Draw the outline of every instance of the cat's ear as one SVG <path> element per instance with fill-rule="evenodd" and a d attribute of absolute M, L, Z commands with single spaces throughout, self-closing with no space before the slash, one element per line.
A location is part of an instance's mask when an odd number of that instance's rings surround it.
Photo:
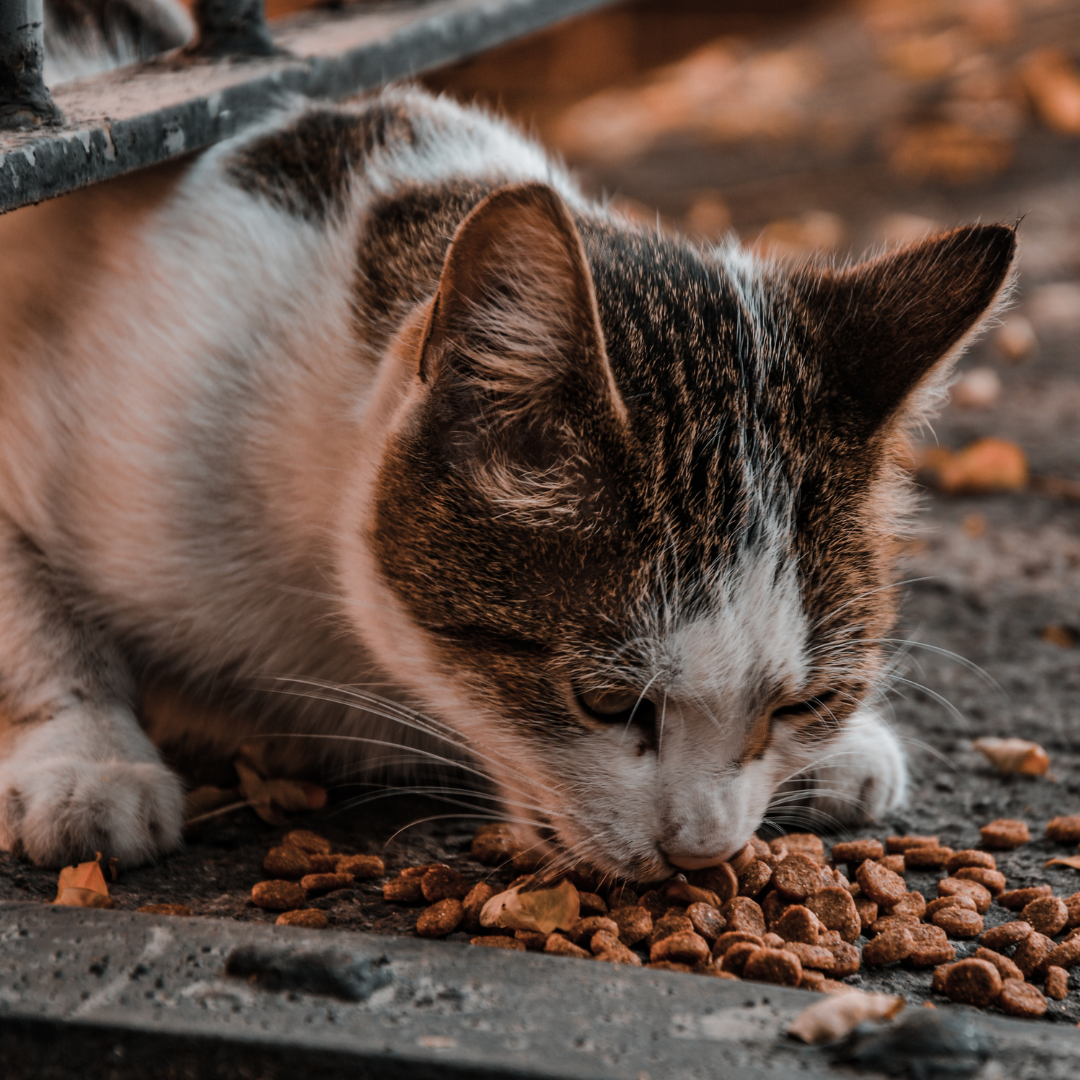
<path fill-rule="evenodd" d="M 1016 246 L 1015 229 L 1001 225 L 964 227 L 938 235 L 852 267 L 831 271 L 800 271 L 793 279 L 798 303 L 803 307 L 815 349 L 819 353 L 822 391 L 832 417 L 852 433 L 869 435 L 897 414 L 918 412 L 923 390 L 931 390 L 947 376 L 948 362 L 964 339 L 994 307 L 1007 284 Z"/>
<path fill-rule="evenodd" d="M 527 183 L 501 188 L 480 202 L 457 229 L 448 252 L 422 339 L 419 358 L 419 376 L 435 390 L 446 390 L 459 404 L 471 399 L 488 419 L 555 418 L 564 411 L 567 398 L 585 394 L 590 404 L 624 421 L 626 413 L 607 358 L 591 274 L 580 235 L 565 201 L 551 187 L 540 183 Z"/>

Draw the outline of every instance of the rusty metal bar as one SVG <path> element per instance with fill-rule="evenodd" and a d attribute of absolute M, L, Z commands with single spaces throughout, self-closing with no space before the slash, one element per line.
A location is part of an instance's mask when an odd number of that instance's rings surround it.
<path fill-rule="evenodd" d="M 48 129 L 0 132 L 0 213 L 204 148 L 257 122 L 292 94 L 324 99 L 340 98 L 471 56 L 562 20 L 610 4 L 610 0 L 403 0 L 312 11 L 274 23 L 270 28 L 274 54 L 214 59 L 182 52 L 52 89 L 64 122 Z M 221 0 L 221 14 L 228 24 L 228 11 L 249 11 L 252 0 Z"/>
<path fill-rule="evenodd" d="M 44 44 L 43 0 L 1 0 L 0 5 L 0 129 L 23 129 L 61 121 L 61 115 L 51 98 L 43 80 Z"/>

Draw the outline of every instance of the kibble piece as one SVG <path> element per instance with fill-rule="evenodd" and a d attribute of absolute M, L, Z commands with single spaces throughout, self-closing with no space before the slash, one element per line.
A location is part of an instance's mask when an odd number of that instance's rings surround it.
<path fill-rule="evenodd" d="M 955 949 L 948 941 L 944 931 L 939 927 L 930 925 L 908 928 L 915 942 L 915 946 L 907 959 L 913 966 L 922 968 L 940 965 L 955 959 Z"/>
<path fill-rule="evenodd" d="M 833 943 L 831 942 L 824 946 L 832 953 L 834 960 L 831 974 L 838 978 L 843 978 L 857 973 L 861 965 L 861 954 L 857 946 L 842 941 Z"/>
<path fill-rule="evenodd" d="M 719 959 L 731 947 L 737 944 L 751 943 L 758 947 L 764 945 L 763 936 L 739 931 L 729 931 L 722 934 L 713 945 L 713 956 Z"/>
<path fill-rule="evenodd" d="M 490 899 L 497 894 L 498 890 L 489 884 L 482 882 L 474 886 L 463 900 L 463 927 L 467 932 L 475 933 L 480 930 L 480 914 L 483 908 Z"/>
<path fill-rule="evenodd" d="M 997 968 L 992 964 L 984 960 L 966 959 L 953 964 L 945 977 L 944 984 L 945 993 L 951 1001 L 985 1007 L 997 999 L 1002 990 L 1003 981 Z"/>
<path fill-rule="evenodd" d="M 939 896 L 967 895 L 973 900 L 980 915 L 984 914 L 989 908 L 992 898 L 988 890 L 977 882 L 954 878 L 942 878 L 937 884 L 937 889 Z"/>
<path fill-rule="evenodd" d="M 1055 966 L 1048 966 L 1045 986 L 1047 995 L 1055 1000 L 1064 1000 L 1068 993 L 1069 973 L 1065 969 Z"/>
<path fill-rule="evenodd" d="M 1003 984 L 997 1003 L 1003 1012 L 1009 1015 L 1027 1018 L 1037 1018 L 1045 1014 L 1047 1007 L 1046 999 L 1038 988 L 1028 983 L 1013 979 L 1006 979 Z"/>
<path fill-rule="evenodd" d="M 826 929 L 841 931 L 854 919 L 859 918 L 857 904 L 847 889 L 837 886 L 832 886 L 822 889 L 807 898 L 805 905 L 820 921 Z"/>
<path fill-rule="evenodd" d="M 471 890 L 473 883 L 466 877 L 447 867 L 436 867 L 425 873 L 421 880 L 421 887 L 424 898 L 431 904 L 446 899 L 463 900 Z"/>
<path fill-rule="evenodd" d="M 745 941 L 733 944 L 723 953 L 719 960 L 720 970 L 731 972 L 742 977 L 744 968 L 748 957 L 763 947 L 760 943 L 754 943 Z"/>
<path fill-rule="evenodd" d="M 884 856 L 885 852 L 881 842 L 875 839 L 866 839 L 834 844 L 832 850 L 832 860 L 837 863 L 857 864 L 869 859 L 878 859 Z"/>
<path fill-rule="evenodd" d="M 1046 826 L 1046 834 L 1048 838 L 1056 842 L 1069 843 L 1080 843 L 1080 815 L 1067 815 L 1053 818 Z"/>
<path fill-rule="evenodd" d="M 862 958 L 865 963 L 877 966 L 898 962 L 908 957 L 915 948 L 915 941 L 908 927 L 901 926 L 876 936 L 862 949 Z"/>
<path fill-rule="evenodd" d="M 665 961 L 694 965 L 707 959 L 710 955 L 709 945 L 701 936 L 694 932 L 683 932 L 666 937 L 656 942 L 650 949 L 650 962 Z"/>
<path fill-rule="evenodd" d="M 292 830 L 282 838 L 282 846 L 291 846 L 311 854 L 329 854 L 332 846 L 329 840 L 309 830 Z"/>
<path fill-rule="evenodd" d="M 434 869 L 451 869 L 444 863 L 432 863 L 403 868 L 399 873 L 401 877 L 422 879 L 428 872 Z"/>
<path fill-rule="evenodd" d="M 744 979 L 794 987 L 798 986 L 802 978 L 802 966 L 797 956 L 787 951 L 762 947 L 753 952 L 746 960 L 742 975 Z"/>
<path fill-rule="evenodd" d="M 988 848 L 996 850 L 1010 850 L 1018 847 L 1026 843 L 1031 839 L 1027 824 L 1022 821 L 1014 819 L 998 819 L 982 827 L 980 833 L 983 844 Z"/>
<path fill-rule="evenodd" d="M 526 952 L 525 943 L 512 937 L 499 935 L 473 937 L 470 941 L 470 945 L 505 949 Z"/>
<path fill-rule="evenodd" d="M 1055 948 L 1054 941 L 1034 930 L 1017 947 L 1013 955 L 1013 960 L 1023 973 L 1025 977 L 1029 979 L 1038 972 Z M 1060 963 L 1056 966 L 1065 966 Z"/>
<path fill-rule="evenodd" d="M 693 872 L 689 878 L 692 883 L 702 888 L 708 889 L 717 895 L 722 904 L 738 895 L 739 886 L 736 872 L 727 862 Z"/>
<path fill-rule="evenodd" d="M 773 888 L 759 902 L 767 925 L 772 926 L 782 915 L 785 909 L 793 903 Z"/>
<path fill-rule="evenodd" d="M 574 944 L 565 937 L 558 933 L 553 933 L 547 936 L 543 951 L 554 955 L 567 956 L 583 959 L 591 959 L 591 952 Z"/>
<path fill-rule="evenodd" d="M 598 894 L 578 890 L 579 904 L 579 909 L 583 915 L 606 915 L 609 909 L 605 901 Z"/>
<path fill-rule="evenodd" d="M 446 898 L 435 903 L 420 914 L 417 921 L 416 930 L 419 936 L 427 938 L 437 938 L 444 937 L 456 930 L 464 919 L 464 907 L 460 900 L 453 898 Z"/>
<path fill-rule="evenodd" d="M 863 933 L 875 922 L 878 917 L 879 908 L 876 902 L 865 898 L 861 898 L 854 901 L 860 922 L 860 929 Z"/>
<path fill-rule="evenodd" d="M 962 867 L 956 871 L 955 877 L 960 880 L 971 880 L 980 884 L 994 897 L 998 896 L 1005 890 L 1006 878 L 1000 871 L 979 867 Z"/>
<path fill-rule="evenodd" d="M 514 937 L 525 944 L 526 950 L 535 952 L 544 951 L 548 935 L 542 932 L 530 930 L 516 929 L 514 932 Z"/>
<path fill-rule="evenodd" d="M 939 897 L 928 903 L 925 915 L 931 919 L 936 912 L 944 908 L 953 907 L 962 907 L 977 913 L 977 907 L 975 902 L 970 896 L 963 894 L 949 896 Z"/>
<path fill-rule="evenodd" d="M 271 849 L 265 858 L 263 864 L 264 871 L 272 875 L 275 879 L 296 880 L 313 872 L 311 857 L 299 847 L 282 845 Z"/>
<path fill-rule="evenodd" d="M 824 843 L 820 837 L 812 833 L 788 833 L 783 838 L 788 854 L 800 853 L 808 856 L 818 861 L 824 861 Z"/>
<path fill-rule="evenodd" d="M 252 889 L 252 900 L 255 905 L 265 910 L 276 911 L 286 911 L 302 908 L 306 901 L 306 895 L 301 885 L 293 881 L 277 880 L 259 882 Z"/>
<path fill-rule="evenodd" d="M 755 901 L 745 897 L 735 897 L 726 903 L 720 913 L 726 918 L 728 929 L 732 931 L 740 931 L 755 934 L 759 937 L 763 936 L 766 931 L 764 916 L 760 907 Z"/>
<path fill-rule="evenodd" d="M 1003 979 L 1013 978 L 1023 980 L 1024 976 L 1019 967 L 1009 958 L 989 948 L 981 947 L 973 954 L 972 958 L 986 961 L 995 965 Z"/>
<path fill-rule="evenodd" d="M 505 823 L 496 823 L 481 827 L 475 832 L 471 847 L 471 857 L 484 865 L 495 865 L 511 861 L 522 850 L 523 842 L 513 826 Z"/>
<path fill-rule="evenodd" d="M 1009 922 L 986 930 L 982 935 L 981 942 L 985 947 L 998 951 L 1022 941 L 1032 933 L 1033 929 L 1028 923 L 1019 920 Z"/>
<path fill-rule="evenodd" d="M 630 886 L 620 885 L 610 890 L 607 897 L 607 905 L 611 912 L 623 907 L 638 907 L 638 895 Z"/>
<path fill-rule="evenodd" d="M 665 884 L 663 892 L 665 897 L 670 904 L 682 906 L 687 906 L 692 903 L 705 903 L 717 908 L 721 907 L 721 902 L 718 896 L 710 890 L 692 885 L 684 879 L 680 877 Z"/>
<path fill-rule="evenodd" d="M 650 949 L 659 941 L 669 936 L 681 933 L 693 933 L 694 929 L 692 921 L 680 913 L 671 912 L 654 922 L 654 927 L 648 939 L 648 945 Z"/>
<path fill-rule="evenodd" d="M 693 903 L 686 908 L 686 917 L 690 919 L 696 932 L 712 944 L 727 927 L 726 920 L 715 907 L 702 903 Z M 625 944 L 630 944 L 623 938 Z"/>
<path fill-rule="evenodd" d="M 654 926 L 652 917 L 646 908 L 639 906 L 618 907 L 609 913 L 608 918 L 616 925 L 619 938 L 626 946 L 633 946 L 646 939 L 652 933 Z"/>
<path fill-rule="evenodd" d="M 946 866 L 950 858 L 955 854 L 954 849 L 944 846 L 926 846 L 924 847 L 913 847 L 904 852 L 905 865 L 906 869 L 937 869 Z"/>
<path fill-rule="evenodd" d="M 787 898 L 794 901 L 801 901 L 821 888 L 820 865 L 810 856 L 800 853 L 793 853 L 784 858 L 773 873 L 773 885 Z"/>
<path fill-rule="evenodd" d="M 927 903 L 923 895 L 917 891 L 910 891 L 889 909 L 889 915 L 894 916 L 909 915 L 921 920 L 926 913 Z"/>
<path fill-rule="evenodd" d="M 799 942 L 811 945 L 817 944 L 823 925 L 814 912 L 802 905 L 793 905 L 787 909 L 775 926 L 775 933 L 786 941 Z"/>
<path fill-rule="evenodd" d="M 1068 918 L 1066 923 L 1066 927 L 1071 929 L 1080 926 L 1080 891 L 1064 898 L 1068 913 Z"/>
<path fill-rule="evenodd" d="M 770 948 L 784 948 L 788 943 L 779 934 L 772 932 L 767 932 L 762 939 L 763 945 Z"/>
<path fill-rule="evenodd" d="M 332 891 L 346 887 L 352 884 L 354 879 L 351 874 L 339 873 L 308 874 L 300 880 L 300 885 L 309 897 L 323 895 Z"/>
<path fill-rule="evenodd" d="M 1068 908 L 1061 898 L 1052 895 L 1031 901 L 1021 910 L 1021 919 L 1031 925 L 1035 931 L 1052 938 L 1064 928 L 1068 918 Z"/>
<path fill-rule="evenodd" d="M 918 926 L 922 924 L 917 917 L 908 915 L 896 916 L 887 915 L 879 918 L 869 929 L 867 936 L 875 936 L 905 926 Z"/>
<path fill-rule="evenodd" d="M 856 877 L 863 893 L 869 898 L 881 905 L 895 904 L 907 894 L 906 883 L 900 875 L 873 861 L 866 861 L 859 866 Z"/>
<path fill-rule="evenodd" d="M 1052 895 L 1052 887 L 1048 885 L 1038 885 L 1040 886 L 1029 887 L 1006 891 L 1000 894 L 996 899 L 998 903 L 1009 909 L 1018 911 L 1035 899 Z"/>
<path fill-rule="evenodd" d="M 932 992 L 945 994 L 945 983 L 949 970 L 955 965 L 952 963 L 944 963 L 934 969 L 931 985 Z"/>
<path fill-rule="evenodd" d="M 949 937 L 957 939 L 972 939 L 982 933 L 984 924 L 982 916 L 976 912 L 971 911 L 961 907 L 951 907 L 938 910 L 932 917 L 933 924 L 944 930 Z"/>
<path fill-rule="evenodd" d="M 580 946 L 589 942 L 598 931 L 606 931 L 615 937 L 619 937 L 619 926 L 612 918 L 604 916 L 591 916 L 583 918 L 579 918 L 567 932 L 570 939 Z"/>
<path fill-rule="evenodd" d="M 773 876 L 773 869 L 761 859 L 754 859 L 739 876 L 739 895 L 755 898 L 760 894 L 771 881 Z"/>
<path fill-rule="evenodd" d="M 301 909 L 287 911 L 279 915 L 275 921 L 276 925 L 289 926 L 296 926 L 309 929 L 325 929 L 329 924 L 328 916 L 322 911 L 317 909 Z"/>
<path fill-rule="evenodd" d="M 881 860 L 876 860 L 877 864 L 899 875 L 904 873 L 906 869 L 906 856 L 903 854 L 890 854 L 885 856 Z"/>
<path fill-rule="evenodd" d="M 1070 969 L 1080 964 L 1080 937 L 1074 937 L 1056 945 L 1046 958 L 1047 965 L 1052 965 L 1066 969 Z"/>
<path fill-rule="evenodd" d="M 657 890 L 649 890 L 642 894 L 639 899 L 639 905 L 646 908 L 655 921 L 662 917 L 667 911 L 670 905 L 661 892 Z"/>
<path fill-rule="evenodd" d="M 911 848 L 928 846 L 935 847 L 940 846 L 938 836 L 905 835 L 903 836 L 889 836 L 886 841 L 886 851 L 891 854 L 902 854 Z"/>
<path fill-rule="evenodd" d="M 317 874 L 338 872 L 339 868 L 339 864 L 343 857 L 338 854 L 323 854 L 315 853 L 307 855 L 311 866 L 311 873 L 317 873 Z"/>
<path fill-rule="evenodd" d="M 946 863 L 946 870 L 949 875 L 954 875 L 957 870 L 968 867 L 974 867 L 996 870 L 996 858 L 989 852 L 973 849 L 966 849 L 955 852 Z"/>
<path fill-rule="evenodd" d="M 818 945 L 811 945 L 795 942 L 787 942 L 779 946 L 797 956 L 804 968 L 811 968 L 832 973 L 836 965 L 836 959 L 830 950 Z"/>
<path fill-rule="evenodd" d="M 665 970 L 686 973 L 694 973 L 695 968 L 687 964 L 668 961 L 659 961 L 655 962 L 649 962 L 645 966 L 653 970 Z"/>
<path fill-rule="evenodd" d="M 819 992 L 823 992 L 823 986 L 825 982 L 825 977 L 820 971 L 814 970 L 808 970 L 804 965 L 802 977 L 799 984 L 799 988 Z"/>
<path fill-rule="evenodd" d="M 369 880 L 385 876 L 386 871 L 383 859 L 376 855 L 364 854 L 351 855 L 343 856 L 338 860 L 336 872 L 349 873 L 357 880 Z"/>
<path fill-rule="evenodd" d="M 396 903 L 405 904 L 414 904 L 423 902 L 422 879 L 415 876 L 407 876 L 402 875 L 388 880 L 383 885 L 383 895 L 385 900 Z"/>
<path fill-rule="evenodd" d="M 136 909 L 137 913 L 163 915 L 182 917 L 191 917 L 193 914 L 192 909 L 186 905 L 177 903 L 160 903 L 154 904 L 144 905 Z"/>
<path fill-rule="evenodd" d="M 637 955 L 619 941 L 616 936 L 605 930 L 599 930 L 591 939 L 589 946 L 595 958 L 600 961 L 611 963 L 635 966 L 641 966 L 641 960 Z"/>

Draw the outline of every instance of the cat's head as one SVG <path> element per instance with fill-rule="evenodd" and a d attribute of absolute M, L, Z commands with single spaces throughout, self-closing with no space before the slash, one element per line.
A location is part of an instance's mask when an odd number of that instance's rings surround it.
<path fill-rule="evenodd" d="M 891 575 L 898 519 L 904 508 L 903 429 L 939 392 L 950 358 L 1002 293 L 1015 248 L 1014 230 L 1002 226 L 966 227 L 849 268 L 765 267 L 733 246 L 708 252 L 594 212 L 573 213 L 551 188 L 533 183 L 501 189 L 472 210 L 452 241 L 435 298 L 399 336 L 397 369 L 382 393 L 379 457 L 371 473 L 351 588 L 366 593 L 355 614 L 372 646 L 434 711 L 466 736 L 504 793 L 510 814 L 550 830 L 563 849 L 606 872 L 645 879 L 717 861 L 748 841 L 779 787 L 828 757 L 849 719 L 879 692 L 897 598 Z"/>

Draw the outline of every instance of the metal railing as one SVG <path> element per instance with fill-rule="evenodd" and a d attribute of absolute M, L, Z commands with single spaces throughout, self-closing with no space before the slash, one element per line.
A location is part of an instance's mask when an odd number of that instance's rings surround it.
<path fill-rule="evenodd" d="M 326 99 L 340 98 L 471 56 L 569 17 L 603 6 L 612 0 L 391 0 L 318 9 L 267 24 L 261 0 L 197 0 L 194 10 L 198 31 L 191 45 L 142 63 L 48 89 L 45 85 L 42 0 L 0 0 L 0 213 L 201 149 L 258 121 L 289 95 Z"/>

